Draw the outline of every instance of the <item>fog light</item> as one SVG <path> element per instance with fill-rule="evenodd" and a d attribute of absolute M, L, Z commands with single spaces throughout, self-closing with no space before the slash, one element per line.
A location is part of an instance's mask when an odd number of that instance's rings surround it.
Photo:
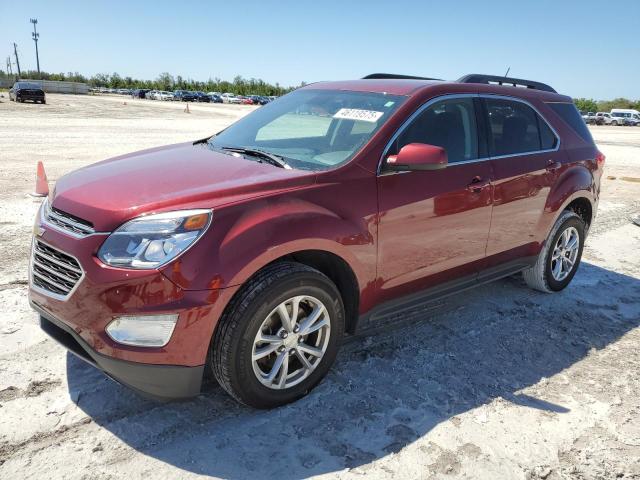
<path fill-rule="evenodd" d="M 166 315 L 152 315 L 130 316 L 117 317 L 107 326 L 106 331 L 109 336 L 116 342 L 126 345 L 148 347 L 163 347 L 168 343 L 171 337 L 178 319 L 178 314 L 168 314 Z"/>

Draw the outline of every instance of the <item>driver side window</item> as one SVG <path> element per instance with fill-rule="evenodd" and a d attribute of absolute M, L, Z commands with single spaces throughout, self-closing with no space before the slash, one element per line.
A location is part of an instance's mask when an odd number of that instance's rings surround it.
<path fill-rule="evenodd" d="M 444 148 L 447 153 L 449 163 L 478 159 L 478 137 L 473 98 L 454 98 L 437 101 L 420 113 L 403 131 L 397 139 L 389 154 L 397 154 L 402 147 L 411 143 L 420 143 L 434 145 Z"/>

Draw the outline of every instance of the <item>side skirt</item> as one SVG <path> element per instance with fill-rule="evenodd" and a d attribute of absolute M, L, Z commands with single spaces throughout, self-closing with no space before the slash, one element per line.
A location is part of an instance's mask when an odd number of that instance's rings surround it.
<path fill-rule="evenodd" d="M 442 308 L 446 303 L 446 298 L 472 288 L 519 273 L 535 264 L 537 256 L 519 259 L 455 280 L 397 299 L 386 302 L 374 308 L 360 317 L 356 329 L 355 336 L 367 336 L 428 318 L 428 314 Z"/>

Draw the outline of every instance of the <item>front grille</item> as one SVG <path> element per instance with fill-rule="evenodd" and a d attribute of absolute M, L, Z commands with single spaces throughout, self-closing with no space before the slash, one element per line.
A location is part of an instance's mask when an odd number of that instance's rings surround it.
<path fill-rule="evenodd" d="M 67 296 L 72 290 L 81 278 L 83 274 L 82 268 L 76 259 L 38 240 L 34 240 L 31 262 L 31 278 L 33 285 L 54 294 L 62 296 Z"/>
<path fill-rule="evenodd" d="M 52 207 L 47 203 L 44 210 L 44 215 L 47 222 L 56 226 L 77 236 L 84 236 L 96 233 L 91 223 L 68 214 Z"/>

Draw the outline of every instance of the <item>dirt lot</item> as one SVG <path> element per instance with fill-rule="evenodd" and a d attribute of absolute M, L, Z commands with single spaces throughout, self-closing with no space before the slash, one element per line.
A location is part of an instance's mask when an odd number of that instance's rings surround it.
<path fill-rule="evenodd" d="M 103 97 L 49 95 L 47 106 L 9 103 L 6 93 L 0 100 L 0 321 L 0 478 L 190 478 L 202 475 L 230 478 L 265 478 L 296 479 L 311 476 L 347 478 L 406 478 L 561 479 L 640 478 L 640 230 L 629 218 L 640 213 L 640 128 L 596 127 L 592 130 L 607 160 L 601 205 L 587 244 L 582 265 L 571 287 L 559 294 L 547 295 L 528 290 L 519 278 L 506 279 L 442 304 L 427 316 L 385 334 L 358 339 L 346 345 L 329 377 L 308 397 L 290 406 L 267 412 L 240 407 L 212 383 L 193 401 L 162 406 L 140 398 L 69 354 L 41 333 L 26 298 L 27 260 L 32 221 L 38 205 L 31 197 L 36 161 L 44 161 L 50 181 L 71 170 L 104 158 L 151 146 L 205 137 L 250 111 L 252 107 L 223 105 L 190 105 L 192 114 L 183 113 L 184 104 Z"/>

